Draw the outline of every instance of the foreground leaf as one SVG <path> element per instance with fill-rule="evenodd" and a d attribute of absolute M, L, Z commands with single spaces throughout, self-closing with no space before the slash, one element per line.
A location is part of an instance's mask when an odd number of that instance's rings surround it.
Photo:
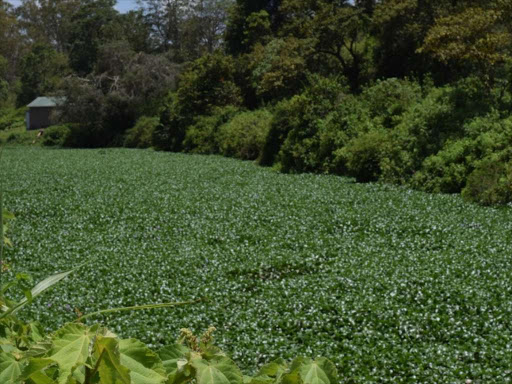
<path fill-rule="evenodd" d="M 24 368 L 22 376 L 22 380 L 32 379 L 34 382 L 34 378 L 43 377 L 40 375 L 44 369 L 54 363 L 53 359 L 39 358 L 34 358 L 29 360 L 28 365 Z"/>
<path fill-rule="evenodd" d="M 127 368 L 130 372 L 131 383 L 136 384 L 158 384 L 162 383 L 166 380 L 165 371 L 161 360 L 158 355 L 149 349 L 149 348 L 139 341 L 134 339 L 119 340 L 120 361 L 122 365 Z"/>
<path fill-rule="evenodd" d="M 99 361 L 98 369 L 101 384 L 130 384 L 130 370 L 121 365 L 118 341 L 113 338 L 99 336 L 96 341 L 95 346 L 95 356 Z"/>
<path fill-rule="evenodd" d="M 197 384 L 243 384 L 243 376 L 239 369 L 232 360 L 226 357 L 218 357 L 208 361 L 200 358 L 191 360 L 191 364 L 197 371 L 196 376 Z"/>
<path fill-rule="evenodd" d="M 162 361 L 166 374 L 169 375 L 175 374 L 178 370 L 178 360 L 185 358 L 187 354 L 190 350 L 186 346 L 179 344 L 175 344 L 164 347 L 158 353 Z"/>
<path fill-rule="evenodd" d="M 89 353 L 89 346 L 94 335 L 88 328 L 83 325 L 74 323 L 67 325 L 58 331 L 53 338 L 53 345 L 50 358 L 58 364 L 60 369 L 59 383 L 65 384 L 75 369 L 85 364 Z"/>
<path fill-rule="evenodd" d="M 314 361 L 310 359 L 305 359 L 299 371 L 300 378 L 304 384 L 334 384 L 337 379 L 336 369 L 333 363 L 324 358 L 319 358 Z"/>
<path fill-rule="evenodd" d="M 11 355 L 0 351 L 0 383 L 5 384 L 14 384 L 21 374 L 23 368 L 22 364 Z"/>

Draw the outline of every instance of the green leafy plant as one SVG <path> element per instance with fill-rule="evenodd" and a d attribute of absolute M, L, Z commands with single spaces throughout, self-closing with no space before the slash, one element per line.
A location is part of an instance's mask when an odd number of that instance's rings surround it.
<path fill-rule="evenodd" d="M 154 117 L 143 116 L 138 119 L 134 127 L 131 128 L 126 132 L 124 140 L 124 146 L 128 147 L 137 148 L 147 148 L 151 147 L 152 143 L 152 136 L 154 131 L 156 127 L 159 123 L 159 117 Z"/>
<path fill-rule="evenodd" d="M 45 129 L 42 138 L 42 144 L 45 146 L 64 146 L 71 131 L 68 125 L 55 125 L 49 127 Z"/>
<path fill-rule="evenodd" d="M 89 327 L 80 323 L 69 323 L 51 335 L 44 335 L 38 327 L 32 324 L 26 325 L 24 334 L 9 338 L 2 338 L 2 351 L 0 351 L 0 378 L 4 384 L 141 384 L 184 384 L 188 383 L 207 384 L 271 384 L 275 383 L 304 384 L 333 384 L 337 382 L 337 372 L 333 363 L 324 358 L 311 359 L 299 357 L 289 364 L 281 358 L 262 367 L 255 377 L 244 376 L 235 363 L 213 344 L 212 332 L 216 329 L 211 327 L 199 338 L 193 335 L 189 329 L 183 329 L 177 343 L 165 347 L 155 352 L 136 339 L 121 339 L 107 329 L 97 325 Z"/>
<path fill-rule="evenodd" d="M 244 112 L 237 115 L 228 122 L 220 127 L 217 140 L 222 154 L 226 156 L 230 156 L 245 160 L 257 160 L 261 155 L 263 146 L 271 124 L 273 115 L 270 111 L 260 109 L 260 110 Z"/>

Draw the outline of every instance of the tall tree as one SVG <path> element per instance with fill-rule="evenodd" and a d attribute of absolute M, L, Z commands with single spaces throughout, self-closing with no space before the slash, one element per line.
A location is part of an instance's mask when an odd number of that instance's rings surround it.
<path fill-rule="evenodd" d="M 20 21 L 20 25 L 24 32 L 31 41 L 45 43 L 52 46 L 59 52 L 68 52 L 70 48 L 70 39 L 73 17 L 81 5 L 81 0 L 22 0 L 21 4 L 17 9 L 17 13 Z"/>
<path fill-rule="evenodd" d="M 151 28 L 154 47 L 157 52 L 167 52 L 173 61 L 178 62 L 193 60 L 207 53 L 211 53 L 219 47 L 226 24 L 227 12 L 234 0 L 139 0 L 139 4 L 144 13 L 147 25 Z"/>
<path fill-rule="evenodd" d="M 422 46 L 419 50 L 432 56 L 436 59 L 446 64 L 454 63 L 467 64 L 471 66 L 470 70 L 479 74 L 487 83 L 489 87 L 493 87 L 496 73 L 500 66 L 512 63 L 512 34 L 504 26 L 506 15 L 498 10 L 468 7 L 459 13 L 439 18 L 429 30 Z"/>
<path fill-rule="evenodd" d="M 363 11 L 344 1 L 308 0 L 310 1 L 284 0 L 281 9 L 284 20 L 282 33 L 291 36 L 296 36 L 310 41 L 314 49 L 314 54 L 333 58 L 338 64 L 343 74 L 347 77 L 353 91 L 358 91 L 363 81 L 362 74 L 370 45 L 368 29 L 369 20 Z"/>
<path fill-rule="evenodd" d="M 7 2 L 3 0 L 0 0 L 0 55 L 7 61 L 4 64 L 4 80 L 11 84 L 14 81 L 16 74 L 18 64 L 25 50 L 25 38 L 20 32 L 19 24 L 15 14 L 14 8 Z"/>
<path fill-rule="evenodd" d="M 33 46 L 31 50 L 23 59 L 20 68 L 21 91 L 18 96 L 17 105 L 22 106 L 32 101 L 35 97 L 45 95 L 57 89 L 63 77 L 69 73 L 67 58 L 65 55 L 57 52 L 50 46 L 38 43 Z"/>
<path fill-rule="evenodd" d="M 249 52 L 252 46 L 246 44 L 245 40 L 245 36 L 250 27 L 250 20 L 247 20 L 251 14 L 258 13 L 262 11 L 266 11 L 270 17 L 272 30 L 275 32 L 278 30 L 281 23 L 281 15 L 279 11 L 282 1 L 280 0 L 237 0 L 235 4 L 229 9 L 229 14 L 225 39 L 227 51 L 232 54 L 236 55 Z"/>
<path fill-rule="evenodd" d="M 70 40 L 71 46 L 69 54 L 70 64 L 73 70 L 81 75 L 87 74 L 91 72 L 97 59 L 98 46 L 112 39 L 108 32 L 111 25 L 116 19 L 118 13 L 114 8 L 116 0 L 84 0 L 76 13 L 72 16 L 72 27 L 70 35 Z"/>

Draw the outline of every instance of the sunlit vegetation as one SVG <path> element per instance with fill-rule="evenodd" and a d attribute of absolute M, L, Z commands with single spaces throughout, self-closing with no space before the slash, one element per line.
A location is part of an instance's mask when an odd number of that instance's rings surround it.
<path fill-rule="evenodd" d="M 35 281 L 85 262 L 90 262 L 18 314 L 23 318 L 39 320 L 47 330 L 54 330 L 78 317 L 104 308 L 201 299 L 199 303 L 167 309 L 109 314 L 85 320 L 89 323 L 100 321 L 121 337 L 136 337 L 154 349 L 173 343 L 180 328 L 188 327 L 198 333 L 213 324 L 218 330 L 216 342 L 244 369 L 250 370 L 277 357 L 324 356 L 336 363 L 341 383 L 430 383 L 463 382 L 468 379 L 489 383 L 507 383 L 512 356 L 510 256 L 512 233 L 511 208 L 488 208 L 466 203 L 458 196 L 425 194 L 383 184 L 357 184 L 351 179 L 334 176 L 284 175 L 251 163 L 217 157 L 122 149 L 56 150 L 20 148 L 3 151 L 2 181 L 6 187 L 5 205 L 17 218 L 9 222 L 9 236 L 14 246 L 6 252 L 11 267 L 5 278 L 21 270 L 32 274 Z"/>

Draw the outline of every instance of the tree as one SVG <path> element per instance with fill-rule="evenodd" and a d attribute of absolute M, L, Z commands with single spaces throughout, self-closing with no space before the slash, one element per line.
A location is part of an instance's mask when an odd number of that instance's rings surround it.
<path fill-rule="evenodd" d="M 358 91 L 364 80 L 362 76 L 370 45 L 368 30 L 368 19 L 362 11 L 342 1 L 309 0 L 305 2 L 294 0 L 283 0 L 283 4 L 281 9 L 284 19 L 283 33 L 292 36 L 299 36 L 312 42 L 315 55 L 326 55 L 336 60 L 341 68 L 342 72 L 348 79 L 353 91 Z"/>
<path fill-rule="evenodd" d="M 139 4 L 144 14 L 146 24 L 150 26 L 153 45 L 157 52 L 166 52 L 173 62 L 181 62 L 194 60 L 207 53 L 211 53 L 219 47 L 225 27 L 227 16 L 227 10 L 232 4 L 232 0 L 199 0 L 195 1 L 187 0 L 140 0 Z"/>
<path fill-rule="evenodd" d="M 160 118 L 160 124 L 155 131 L 153 138 L 154 143 L 157 148 L 165 150 L 181 151 L 186 130 L 200 115 L 211 115 L 216 108 L 231 105 L 237 106 L 241 104 L 240 90 L 235 83 L 235 67 L 233 59 L 218 52 L 211 55 L 206 55 L 192 63 L 181 76 L 177 92 L 171 96 L 167 105 L 162 111 Z"/>
<path fill-rule="evenodd" d="M 235 5 L 230 8 L 225 39 L 227 51 L 234 55 L 238 55 L 242 53 L 248 53 L 252 48 L 248 43 L 245 38 L 251 27 L 250 25 L 254 20 L 249 18 L 251 14 L 266 11 L 270 18 L 271 28 L 275 34 L 281 23 L 281 18 L 279 8 L 281 4 L 281 0 L 237 0 Z"/>
<path fill-rule="evenodd" d="M 430 62 L 426 56 L 420 54 L 417 50 L 421 45 L 428 30 L 435 20 L 441 0 L 422 1 L 414 0 L 383 0 L 375 9 L 372 20 L 372 28 L 378 42 L 375 53 L 378 77 L 402 77 L 410 75 L 421 75 L 429 71 Z"/>
<path fill-rule="evenodd" d="M 499 11 L 492 9 L 486 9 L 469 7 L 457 14 L 438 18 L 427 34 L 423 44 L 419 52 L 426 53 L 446 64 L 453 62 L 472 65 L 486 81 L 490 89 L 494 84 L 495 73 L 499 66 L 512 61 L 511 51 L 512 47 L 512 34 L 503 25 L 503 14 Z"/>
<path fill-rule="evenodd" d="M 116 18 L 118 14 L 114 8 L 115 0 L 86 0 L 81 2 L 81 6 L 72 18 L 72 27 L 70 37 L 71 48 L 69 54 L 70 65 L 74 71 L 80 75 L 84 75 L 89 73 L 93 70 L 97 57 L 98 47 L 103 43 L 113 39 L 108 33 L 107 35 L 108 27 Z"/>
<path fill-rule="evenodd" d="M 181 50 L 181 23 L 184 18 L 185 11 L 188 6 L 188 0 L 139 0 L 139 5 L 143 12 L 146 24 L 150 27 L 152 44 L 154 48 L 157 52 L 166 52 L 173 49 L 173 58 L 178 58 Z"/>
<path fill-rule="evenodd" d="M 18 21 L 16 17 L 14 8 L 10 4 L 3 0 L 0 0 L 0 54 L 6 61 L 4 71 L 4 81 L 10 83 L 14 82 L 16 75 L 17 67 L 21 57 L 24 53 L 25 47 L 25 38 L 20 32 Z"/>
<path fill-rule="evenodd" d="M 253 52 L 249 56 L 251 60 L 249 67 L 251 71 L 251 77 L 252 85 L 256 91 L 256 95 L 265 102 L 270 102 L 290 97 L 298 93 L 304 86 L 306 82 L 307 65 L 306 58 L 311 51 L 311 47 L 303 40 L 292 37 L 288 37 L 284 39 L 274 39 L 264 46 L 260 44 L 255 45 Z"/>
<path fill-rule="evenodd" d="M 104 26 L 103 33 L 107 41 L 126 41 L 134 52 L 142 52 L 151 53 L 154 49 L 151 40 L 151 28 L 146 22 L 143 11 L 139 9 L 140 10 L 133 10 L 126 13 L 116 15 L 112 20 Z"/>
<path fill-rule="evenodd" d="M 66 56 L 57 52 L 51 47 L 44 44 L 38 43 L 33 46 L 31 50 L 23 59 L 20 68 L 21 91 L 18 96 L 17 103 L 20 107 L 32 101 L 35 97 L 45 95 L 51 92 L 56 91 L 63 76 L 69 73 L 68 61 Z"/>
<path fill-rule="evenodd" d="M 9 95 L 9 85 L 7 81 L 7 60 L 2 56 L 0 56 L 0 107 L 4 101 L 6 101 Z"/>
<path fill-rule="evenodd" d="M 17 11 L 20 21 L 20 25 L 30 40 L 34 42 L 41 42 L 52 46 L 59 52 L 68 52 L 70 48 L 70 41 L 73 17 L 81 4 L 80 0 L 22 0 L 22 4 L 18 7 Z"/>

